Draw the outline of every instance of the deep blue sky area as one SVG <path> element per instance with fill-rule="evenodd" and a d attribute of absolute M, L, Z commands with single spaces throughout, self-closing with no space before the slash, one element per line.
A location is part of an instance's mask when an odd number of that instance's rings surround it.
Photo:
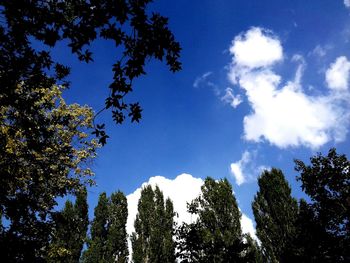
<path fill-rule="evenodd" d="M 330 147 L 336 146 L 339 152 L 349 155 L 349 137 L 346 133 L 349 127 L 349 116 L 340 113 L 349 111 L 349 102 L 329 99 L 325 107 L 333 114 L 332 125 L 326 122 L 315 130 L 305 128 L 305 137 L 302 132 L 296 137 L 300 140 L 294 144 L 288 140 L 295 134 L 287 128 L 280 133 L 285 133 L 283 143 L 276 143 L 268 128 L 261 130 L 264 124 L 260 122 L 254 126 L 260 137 L 256 140 L 247 138 L 244 118 L 255 113 L 253 97 L 248 96 L 248 90 L 239 83 L 232 82 L 228 77 L 233 68 L 245 66 L 234 59 L 240 54 L 229 50 L 240 40 L 243 44 L 248 38 L 248 31 L 255 27 L 255 33 L 263 38 L 277 41 L 283 49 L 283 58 L 264 67 L 282 77 L 275 95 L 290 81 L 294 79 L 298 66 L 304 65 L 301 83 L 303 96 L 307 97 L 310 103 L 337 90 L 347 94 L 349 69 L 335 76 L 345 79 L 346 87 L 330 83 L 324 76 L 339 57 L 350 58 L 350 10 L 342 0 L 303 0 L 275 1 L 258 0 L 176 1 L 160 0 L 150 4 L 149 9 L 169 17 L 169 26 L 182 47 L 181 58 L 183 70 L 172 74 L 164 63 L 152 61 L 146 66 L 147 74 L 134 81 L 134 92 L 128 96 L 128 101 L 139 101 L 143 109 L 142 121 L 138 124 L 133 124 L 127 119 L 123 125 L 115 125 L 111 120 L 111 114 L 108 110 L 99 117 L 98 122 L 105 122 L 110 139 L 106 145 L 98 151 L 98 156 L 93 165 L 96 176 L 97 186 L 89 189 L 89 203 L 91 210 L 96 205 L 99 192 L 105 191 L 109 194 L 119 189 L 126 194 L 132 193 L 152 176 L 160 175 L 173 180 L 180 173 L 188 173 L 195 177 L 204 178 L 208 176 L 219 178 L 227 177 L 232 184 L 236 197 L 243 212 L 252 218 L 250 205 L 257 188 L 257 178 L 262 168 L 277 167 L 283 170 L 293 189 L 293 196 L 303 197 L 294 169 L 293 159 L 297 158 L 306 161 L 317 152 L 327 153 Z M 65 94 L 66 101 L 90 105 L 96 112 L 103 107 L 112 77 L 112 65 L 121 53 L 110 42 L 96 41 L 92 46 L 94 62 L 89 64 L 80 63 L 62 44 L 54 50 L 54 56 L 58 60 L 72 66 L 72 73 L 69 78 L 72 87 Z M 241 162 L 239 166 L 245 179 L 243 183 L 238 183 L 230 164 L 238 163 L 245 152 L 249 153 L 249 160 Z M 242 102 L 235 108 L 224 98 L 227 88 L 231 88 L 234 95 L 240 97 Z M 285 115 L 303 131 L 303 114 L 295 115 Z M 327 134 L 327 140 L 316 145 L 312 137 L 321 132 Z M 255 48 L 260 55 L 266 52 L 257 42 Z M 275 106 L 274 111 L 282 113 L 288 109 Z M 332 135 L 337 132 L 346 135 L 339 139 Z M 289 108 L 301 107 L 291 100 Z M 275 119 L 277 127 L 279 119 L 286 122 L 283 116 Z M 253 68 L 258 71 L 263 69 Z"/>

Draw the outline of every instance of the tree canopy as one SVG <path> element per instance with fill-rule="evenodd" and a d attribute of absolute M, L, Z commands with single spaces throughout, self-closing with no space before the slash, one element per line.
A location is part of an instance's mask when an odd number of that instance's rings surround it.
<path fill-rule="evenodd" d="M 87 63 L 93 60 L 93 55 L 89 48 L 96 39 L 105 39 L 113 42 L 116 47 L 116 60 L 112 67 L 113 75 L 109 88 L 109 94 L 105 101 L 105 109 L 110 109 L 115 123 L 122 123 L 127 115 L 134 121 L 138 121 L 141 117 L 141 108 L 138 102 L 126 102 L 126 95 L 133 90 L 132 82 L 135 77 L 145 74 L 145 65 L 150 59 L 154 58 L 161 61 L 165 60 L 171 71 L 175 72 L 181 69 L 181 65 L 179 61 L 180 47 L 173 34 L 168 27 L 168 19 L 155 12 L 149 11 L 147 7 L 151 0 L 108 0 L 74 1 L 68 0 L 62 1 L 18 0 L 14 1 L 0 0 L 0 11 L 2 23 L 0 23 L 0 105 L 9 106 L 14 106 L 20 102 L 25 109 L 26 104 L 17 100 L 17 95 L 14 91 L 21 82 L 24 92 L 28 94 L 39 87 L 48 88 L 56 84 L 69 85 L 65 78 L 69 74 L 70 68 L 53 59 L 49 51 L 59 42 L 64 41 L 79 60 Z M 99 137 L 100 143 L 104 144 L 109 136 L 105 133 L 103 125 L 95 125 L 95 134 Z M 121 55 L 117 48 L 121 48 Z M 43 45 L 34 45 L 39 42 Z"/>
<path fill-rule="evenodd" d="M 7 221 L 1 231 L 0 246 L 4 248 L 2 258 L 7 258 L 7 262 L 38 261 L 43 257 L 42 251 L 47 245 L 52 226 L 52 216 L 58 197 L 62 197 L 70 193 L 75 193 L 85 184 L 92 184 L 91 177 L 93 173 L 87 165 L 96 155 L 97 142 L 88 136 L 89 131 L 92 127 L 93 112 L 89 107 L 76 104 L 66 104 L 62 97 L 63 86 L 53 86 L 49 88 L 38 87 L 29 93 L 26 91 L 25 84 L 19 84 L 12 92 L 19 102 L 12 105 L 0 104 L 0 140 L 1 144 L 0 157 L 0 213 Z"/>
<path fill-rule="evenodd" d="M 184 262 L 244 262 L 244 248 L 242 232 L 240 222 L 241 215 L 235 198 L 232 192 L 232 188 L 227 179 L 220 180 L 216 181 L 208 176 L 201 188 L 202 194 L 189 205 L 189 212 L 198 216 L 197 220 L 193 223 L 189 224 L 183 224 L 178 231 L 179 240 L 178 253 L 179 258 Z"/>
<path fill-rule="evenodd" d="M 129 250 L 128 252 L 127 242 L 126 223 L 128 214 L 127 201 L 126 196 L 121 192 L 119 191 L 112 194 L 109 199 L 105 193 L 100 194 L 98 203 L 94 212 L 94 219 L 91 224 L 90 237 L 87 248 L 83 255 L 82 261 L 86 263 L 110 263 L 115 262 L 120 263 L 124 263 L 128 262 Z"/>
<path fill-rule="evenodd" d="M 255 196 L 252 205 L 254 215 L 256 223 L 257 236 L 261 242 L 263 252 L 267 261 L 272 262 L 291 262 L 295 261 L 294 240 L 297 234 L 296 222 L 298 213 L 298 207 L 297 200 L 291 196 L 291 189 L 281 170 L 273 168 L 271 171 L 264 171 L 258 180 L 259 190 Z"/>
<path fill-rule="evenodd" d="M 87 193 L 86 189 L 83 189 L 77 193 L 75 204 L 68 200 L 66 202 L 63 210 L 54 214 L 54 229 L 49 247 L 48 249 L 47 262 L 58 263 L 74 263 L 79 262 L 84 243 L 86 242 L 86 235 L 89 223 L 88 214 Z"/>
<path fill-rule="evenodd" d="M 135 222 L 135 231 L 132 235 L 131 238 L 133 254 L 132 259 L 134 263 L 147 263 L 151 262 L 158 263 L 174 263 L 176 259 L 175 256 L 175 245 L 173 240 L 174 228 L 174 223 L 173 219 L 174 215 L 172 200 L 168 199 L 164 202 L 164 197 L 162 192 L 157 185 L 153 191 L 151 184 L 142 189 L 140 198 L 138 204 L 138 213 Z"/>
<path fill-rule="evenodd" d="M 321 252 L 321 258 L 330 262 L 346 262 L 350 260 L 350 166 L 350 162 L 345 155 L 338 154 L 334 148 L 329 150 L 327 157 L 320 154 L 318 154 L 310 159 L 311 163 L 309 166 L 300 160 L 295 160 L 295 169 L 301 174 L 298 178 L 302 184 L 302 189 L 311 197 L 311 203 L 304 206 L 305 213 L 309 215 L 309 225 L 313 224 L 311 235 L 315 237 L 313 241 Z"/>

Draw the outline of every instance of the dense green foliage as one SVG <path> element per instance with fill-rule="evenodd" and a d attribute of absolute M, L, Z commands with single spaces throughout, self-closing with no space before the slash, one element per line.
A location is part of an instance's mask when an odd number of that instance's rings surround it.
<path fill-rule="evenodd" d="M 79 261 L 84 244 L 86 240 L 86 234 L 89 222 L 88 217 L 87 192 L 85 188 L 77 193 L 76 200 L 74 206 L 71 201 L 66 201 L 64 209 L 60 212 L 58 212 L 54 215 L 55 227 L 52 239 L 49 248 L 47 261 L 54 263 L 75 263 Z"/>
<path fill-rule="evenodd" d="M 127 207 L 127 201 L 125 195 L 119 191 L 112 194 L 110 198 L 107 198 L 106 193 L 101 194 L 97 205 L 95 209 L 95 216 L 91 226 L 91 236 L 88 242 L 88 247 L 83 256 L 83 262 L 90 263 L 110 263 L 114 262 L 123 263 L 128 262 L 128 254 L 127 241 L 126 224 L 128 212 Z"/>
<path fill-rule="evenodd" d="M 232 188 L 227 179 L 216 181 L 211 178 L 206 178 L 205 182 L 201 189 L 202 194 L 189 205 L 189 212 L 197 216 L 196 222 L 189 224 L 184 224 L 180 227 L 178 237 L 179 242 L 178 249 L 178 255 L 182 262 L 244 262 L 244 252 L 245 246 L 243 239 L 240 222 L 241 213 L 238 208 L 236 200 L 232 192 Z"/>
<path fill-rule="evenodd" d="M 90 108 L 76 104 L 66 104 L 62 97 L 62 87 L 56 86 L 34 89 L 28 94 L 23 84 L 11 92 L 23 103 L 11 105 L 13 106 L 0 104 L 0 186 L 0 212 L 5 219 L 7 223 L 0 233 L 1 258 L 8 262 L 35 262 L 43 260 L 44 254 L 43 248 L 47 247 L 53 225 L 52 217 L 57 198 L 77 191 L 86 183 L 90 183 L 93 174 L 87 165 L 96 154 L 97 142 L 88 137 L 87 133 L 92 127 L 93 114 Z"/>
<path fill-rule="evenodd" d="M 167 25 L 168 19 L 157 13 L 146 10 L 151 0 L 102 0 L 82 1 L 18 0 L 14 1 L 0 0 L 0 13 L 1 17 L 0 32 L 0 105 L 28 107 L 24 102 L 17 100 L 17 95 L 13 92 L 20 83 L 24 82 L 23 90 L 28 94 L 38 87 L 49 88 L 55 84 L 69 85 L 64 80 L 71 70 L 67 67 L 52 59 L 50 50 L 60 42 L 67 43 L 72 53 L 81 61 L 89 62 L 93 60 L 92 53 L 89 49 L 95 39 L 104 39 L 112 41 L 116 47 L 116 61 L 112 68 L 113 78 L 109 87 L 109 95 L 105 101 L 105 109 L 110 109 L 115 123 L 122 123 L 126 115 L 130 116 L 132 121 L 138 121 L 141 117 L 141 108 L 138 103 L 126 103 L 126 95 L 133 91 L 132 82 L 136 77 L 145 74 L 145 64 L 152 58 L 166 62 L 172 72 L 182 69 L 179 60 L 180 47 Z M 103 145 L 108 137 L 104 130 L 104 125 L 97 125 L 94 130 Z"/>
<path fill-rule="evenodd" d="M 256 224 L 257 235 L 261 243 L 263 252 L 266 259 L 270 262 L 295 262 L 294 240 L 297 233 L 296 223 L 298 211 L 298 205 L 296 199 L 291 197 L 291 189 L 284 177 L 282 171 L 274 168 L 270 171 L 264 171 L 258 180 L 259 190 L 254 199 L 252 206 Z"/>
<path fill-rule="evenodd" d="M 174 224 L 173 220 L 174 214 L 172 202 L 168 198 L 164 205 L 164 197 L 158 186 L 153 190 L 151 186 L 149 185 L 142 189 L 138 205 L 138 213 L 135 222 L 135 232 L 133 233 L 131 238 L 133 254 L 132 258 L 134 263 L 166 263 L 175 262 L 175 246 L 172 239 L 174 230 Z"/>
<path fill-rule="evenodd" d="M 168 26 L 166 18 L 157 13 L 150 13 L 146 6 L 152 1 L 125 0 L 59 1 L 43 0 L 18 0 L 14 1 L 0 0 L 0 187 L 0 259 L 6 262 L 41 262 L 46 260 L 48 251 L 55 257 L 68 248 L 62 248 L 56 231 L 63 231 L 62 226 L 53 220 L 56 215 L 54 210 L 57 198 L 79 192 L 85 184 L 94 182 L 88 177 L 92 174 L 88 164 L 95 155 L 97 142 L 88 137 L 94 133 L 102 144 L 106 143 L 107 135 L 104 130 L 104 125 L 95 125 L 94 120 L 96 116 L 88 107 L 82 107 L 76 104 L 67 105 L 61 97 L 62 90 L 70 85 L 65 79 L 71 70 L 58 61 L 54 61 L 50 52 L 60 42 L 68 45 L 68 49 L 81 61 L 92 62 L 92 54 L 89 48 L 95 40 L 104 39 L 113 41 L 116 47 L 116 61 L 112 67 L 113 75 L 104 109 L 110 109 L 115 123 L 122 123 L 125 117 L 129 116 L 132 121 L 139 121 L 142 110 L 138 103 L 127 102 L 126 97 L 133 89 L 132 80 L 145 73 L 145 64 L 152 58 L 165 61 L 171 71 L 177 71 L 182 67 L 178 60 L 180 48 Z M 73 204 L 68 202 L 60 217 L 65 220 L 76 212 Z M 58 246 L 61 252 L 53 250 Z"/>
<path fill-rule="evenodd" d="M 314 238 L 312 240 L 313 246 L 318 250 L 308 251 L 312 257 L 329 262 L 350 262 L 350 162 L 345 155 L 341 155 L 337 154 L 335 149 L 331 149 L 326 157 L 319 154 L 311 158 L 311 164 L 307 165 L 300 160 L 296 160 L 296 170 L 300 172 L 298 179 L 302 182 L 302 189 L 311 197 L 311 204 L 303 204 L 303 210 L 306 215 L 305 220 L 306 227 L 302 229 Z M 312 255 L 314 251 L 319 255 Z"/>

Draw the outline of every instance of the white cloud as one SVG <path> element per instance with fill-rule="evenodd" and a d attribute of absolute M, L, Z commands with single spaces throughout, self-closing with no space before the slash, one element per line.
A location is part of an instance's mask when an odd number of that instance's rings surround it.
<path fill-rule="evenodd" d="M 231 88 L 226 88 L 225 93 L 225 95 L 221 97 L 221 101 L 222 101 L 229 104 L 234 108 L 235 108 L 240 104 L 242 103 L 242 99 L 240 95 L 234 95 L 233 93 L 233 89 Z"/>
<path fill-rule="evenodd" d="M 200 85 L 205 83 L 207 82 L 207 78 L 211 75 L 212 75 L 212 72 L 208 71 L 210 72 L 207 72 L 200 76 L 196 78 L 193 84 L 193 87 L 196 88 L 200 87 Z M 211 83 L 210 81 L 209 83 Z"/>
<path fill-rule="evenodd" d="M 249 233 L 253 239 L 258 240 L 257 236 L 256 235 L 256 230 L 255 230 L 253 221 L 246 215 L 242 213 L 241 224 L 243 234 L 244 233 Z"/>
<path fill-rule="evenodd" d="M 344 0 L 344 5 L 348 8 L 350 8 L 350 0 Z"/>
<path fill-rule="evenodd" d="M 327 83 L 329 88 L 337 90 L 344 90 L 348 89 L 348 85 L 350 69 L 350 63 L 348 59 L 344 56 L 342 56 L 337 58 L 335 62 L 331 64 L 329 68 L 326 72 L 326 81 Z"/>
<path fill-rule="evenodd" d="M 143 187 L 149 184 L 154 188 L 157 184 L 163 192 L 165 198 L 169 197 L 173 201 L 174 209 L 178 214 L 177 220 L 179 223 L 184 222 L 190 223 L 191 219 L 191 214 L 187 212 L 187 203 L 185 202 L 190 202 L 200 194 L 203 181 L 201 178 L 196 178 L 189 174 L 181 174 L 173 180 L 160 176 L 151 177 L 148 182 L 143 183 L 141 187 L 137 189 L 132 193 L 127 196 L 129 213 L 127 223 L 127 231 L 130 235 L 134 230 L 134 222 L 136 218 L 138 201 L 140 197 L 142 187 Z"/>
<path fill-rule="evenodd" d="M 274 72 L 272 65 L 283 58 L 281 43 L 272 33 L 262 29 L 252 28 L 242 36 L 235 38 L 231 47 L 233 59 L 229 72 L 229 78 L 233 84 L 238 84 L 245 92 L 252 110 L 250 114 L 244 117 L 244 138 L 249 141 L 260 142 L 265 140 L 281 148 L 303 145 L 312 148 L 317 148 L 332 140 L 341 141 L 345 139 L 349 122 L 348 105 L 344 107 L 345 96 L 338 96 L 330 91 L 329 95 L 319 96 L 309 96 L 302 89 L 301 80 L 306 64 L 303 58 L 299 55 L 293 56 L 292 61 L 299 63 L 294 80 L 282 84 L 282 77 Z M 248 54 L 256 52 L 256 50 L 268 50 L 265 59 L 258 59 L 256 65 L 260 65 L 260 68 L 255 68 L 243 58 Z M 334 79 L 340 80 L 333 77 L 333 89 L 343 87 L 339 81 L 335 83 Z M 337 61 L 331 68 L 333 76 L 339 69 Z M 348 67 L 348 61 L 343 58 L 338 64 Z M 239 44 L 240 49 L 233 48 Z M 260 37 L 256 42 L 256 35 Z M 349 69 L 345 68 L 348 74 Z"/>
<path fill-rule="evenodd" d="M 283 51 L 280 42 L 276 37 L 272 35 L 270 31 L 257 27 L 253 27 L 248 31 L 244 34 L 240 34 L 234 39 L 230 48 L 230 53 L 235 55 L 235 61 L 238 65 L 249 68 L 253 69 L 254 68 L 270 66 L 276 62 L 283 59 Z"/>
<path fill-rule="evenodd" d="M 311 55 L 315 56 L 319 58 L 322 58 L 326 56 L 328 51 L 333 48 L 331 47 L 333 46 L 327 45 L 324 46 L 318 45 L 308 54 L 310 56 Z"/>
<path fill-rule="evenodd" d="M 243 171 L 245 167 L 251 160 L 251 156 L 249 152 L 247 151 L 245 151 L 242 156 L 242 157 L 239 161 L 232 163 L 231 162 L 230 169 L 231 167 L 231 172 L 235 179 L 237 185 L 240 185 L 244 183 L 247 179 L 245 175 L 244 176 L 244 171 Z"/>
<path fill-rule="evenodd" d="M 201 194 L 201 187 L 204 182 L 201 178 L 196 178 L 189 174 L 182 174 L 173 179 L 173 180 L 160 176 L 151 177 L 148 182 L 143 183 L 140 188 L 138 188 L 132 193 L 127 196 L 128 204 L 127 234 L 131 234 L 134 230 L 134 222 L 136 218 L 138 201 L 140 197 L 142 187 L 143 187 L 149 184 L 154 188 L 157 184 L 163 192 L 165 198 L 169 197 L 173 201 L 174 209 L 178 214 L 177 222 L 180 223 L 184 222 L 189 223 L 196 218 L 191 218 L 191 214 L 187 212 L 187 202 L 190 202 Z M 250 233 L 252 237 L 256 238 L 253 222 L 249 217 L 242 213 L 241 224 L 243 233 Z M 129 249 L 131 249 L 130 242 L 129 243 Z"/>
<path fill-rule="evenodd" d="M 260 174 L 263 170 L 268 170 L 269 168 L 263 165 L 257 166 L 256 163 L 257 151 L 248 152 L 247 150 L 243 152 L 241 159 L 237 161 L 230 164 L 230 171 L 232 175 L 235 179 L 236 184 L 239 186 L 250 181 L 254 181 Z"/>

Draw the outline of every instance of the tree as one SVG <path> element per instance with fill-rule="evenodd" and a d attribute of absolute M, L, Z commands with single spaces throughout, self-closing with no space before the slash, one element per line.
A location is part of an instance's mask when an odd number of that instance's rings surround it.
<path fill-rule="evenodd" d="M 295 238 L 297 234 L 297 228 L 296 224 L 298 212 L 298 205 L 296 200 L 291 195 L 291 189 L 281 170 L 273 168 L 269 171 L 264 171 L 258 180 L 259 190 L 255 196 L 252 205 L 254 215 L 256 223 L 257 236 L 261 242 L 262 249 L 267 261 L 272 262 L 295 262 Z"/>
<path fill-rule="evenodd" d="M 98 203 L 94 210 L 94 218 L 91 225 L 90 234 L 90 238 L 87 244 L 87 250 L 83 254 L 83 262 L 90 263 L 108 263 L 106 256 L 105 258 L 106 252 L 106 245 L 108 232 L 107 228 L 108 218 L 108 200 L 107 196 L 105 192 L 102 192 L 99 197 Z"/>
<path fill-rule="evenodd" d="M 183 262 L 244 262 L 243 253 L 245 247 L 243 242 L 240 221 L 241 214 L 238 208 L 236 200 L 232 192 L 232 187 L 227 179 L 216 181 L 208 176 L 205 181 L 201 189 L 202 194 L 189 205 L 189 212 L 198 216 L 198 218 L 194 223 L 180 227 L 179 243 L 178 247 L 179 251 L 178 255 Z"/>
<path fill-rule="evenodd" d="M 160 263 L 175 263 L 175 246 L 172 238 L 174 230 L 174 224 L 173 219 L 174 215 L 172 202 L 168 198 L 164 206 L 164 196 L 157 185 L 154 191 L 150 185 L 148 185 L 142 189 L 138 205 L 138 213 L 135 222 L 135 231 L 132 235 L 131 239 L 133 252 L 133 262 L 137 263 L 140 262 L 145 263 L 149 262 Z"/>
<path fill-rule="evenodd" d="M 168 19 L 155 12 L 150 12 L 147 8 L 151 0 L 102 0 L 82 1 L 18 0 L 14 1 L 0 0 L 1 21 L 0 28 L 0 96 L 0 105 L 9 106 L 21 106 L 25 108 L 26 104 L 18 100 L 14 91 L 18 85 L 24 81 L 24 93 L 29 94 L 38 87 L 48 88 L 55 84 L 69 85 L 64 79 L 69 73 L 69 68 L 53 60 L 49 51 L 60 41 L 67 43 L 72 53 L 77 56 L 79 60 L 87 62 L 92 61 L 92 53 L 89 49 L 90 45 L 97 39 L 104 39 L 112 41 L 116 47 L 116 57 L 120 56 L 112 67 L 113 79 L 109 87 L 109 95 L 106 99 L 104 109 L 110 109 L 115 123 L 122 123 L 127 115 L 131 117 L 131 121 L 139 121 L 142 111 L 139 103 L 126 103 L 126 95 L 131 92 L 133 79 L 145 73 L 145 63 L 154 58 L 161 61 L 165 60 L 171 71 L 175 72 L 181 69 L 181 65 L 178 60 L 180 48 L 168 26 Z M 104 125 L 97 125 L 94 132 L 100 140 L 103 145 L 108 137 L 104 130 Z"/>
<path fill-rule="evenodd" d="M 113 259 L 107 262 L 128 263 L 128 257 L 129 253 L 128 248 L 126 226 L 128 214 L 127 200 L 125 196 L 122 192 L 118 191 L 118 192 L 112 194 L 110 200 L 109 204 L 108 225 L 106 247 L 107 254 L 106 258 Z"/>
<path fill-rule="evenodd" d="M 306 217 L 305 215 L 303 223 L 307 225 L 313 224 L 311 229 L 315 235 L 315 239 L 313 241 L 318 250 L 319 255 L 310 255 L 326 262 L 348 262 L 350 259 L 350 173 L 350 162 L 345 155 L 337 154 L 336 149 L 332 147 L 329 151 L 327 156 L 323 156 L 320 153 L 310 159 L 312 165 L 307 165 L 300 160 L 295 160 L 295 167 L 296 171 L 300 172 L 300 177 L 298 177 L 302 184 L 302 189 L 311 197 L 311 204 L 304 204 Z"/>
<path fill-rule="evenodd" d="M 128 253 L 127 240 L 126 225 L 128 212 L 127 207 L 127 200 L 125 196 L 121 191 L 112 194 L 109 199 L 105 193 L 100 194 L 99 200 L 94 212 L 96 213 L 91 227 L 91 236 L 88 242 L 88 247 L 83 256 L 83 262 L 90 263 L 124 263 L 128 262 Z"/>
<path fill-rule="evenodd" d="M 250 234 L 244 234 L 245 244 L 246 244 L 246 248 L 244 252 L 244 257 L 246 262 L 253 263 L 263 263 L 264 261 L 263 255 L 260 247 L 256 240 L 253 239 Z"/>
<path fill-rule="evenodd" d="M 12 104 L 6 103 L 0 105 L 0 212 L 6 223 L 0 234 L 1 259 L 7 262 L 38 262 L 43 261 L 53 225 L 52 217 L 57 197 L 62 197 L 70 193 L 74 194 L 84 185 L 92 183 L 91 177 L 94 173 L 86 166 L 96 155 L 97 142 L 91 139 L 87 134 L 92 127 L 93 114 L 90 108 L 76 104 L 66 104 L 62 97 L 63 87 L 59 86 L 33 88 L 29 94 L 23 82 L 10 92 L 18 101 Z M 1 93 L 0 100 L 4 99 L 5 95 Z"/>
<path fill-rule="evenodd" d="M 50 243 L 47 262 L 78 263 L 80 258 L 84 243 L 86 240 L 86 234 L 89 222 L 88 220 L 88 216 L 87 193 L 85 188 L 77 194 L 76 201 L 74 205 L 70 201 L 66 201 L 64 209 L 56 214 L 54 217 L 55 225 L 55 229 L 51 244 Z"/>

